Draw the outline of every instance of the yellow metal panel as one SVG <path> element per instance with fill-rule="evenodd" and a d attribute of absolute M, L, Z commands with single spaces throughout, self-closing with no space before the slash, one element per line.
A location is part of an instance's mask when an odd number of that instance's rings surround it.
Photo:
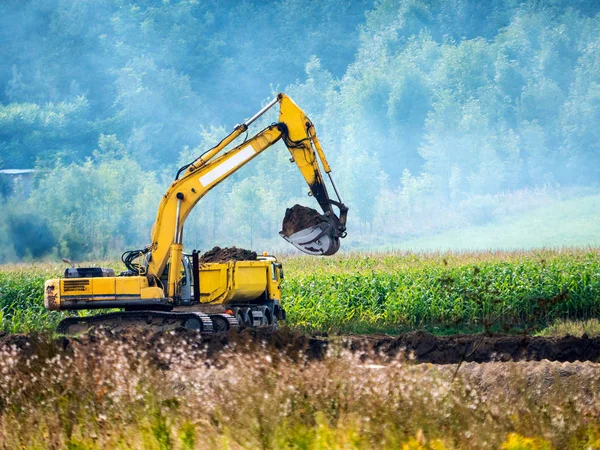
<path fill-rule="evenodd" d="M 101 277 L 92 279 L 93 295 L 114 296 L 115 294 L 115 277 Z"/>
<path fill-rule="evenodd" d="M 164 292 L 161 288 L 157 287 L 146 287 L 141 289 L 141 298 L 143 299 L 164 298 Z"/>
<path fill-rule="evenodd" d="M 116 290 L 116 295 L 140 295 L 140 291 L 142 287 L 142 283 L 145 287 L 147 284 L 146 277 L 121 277 L 115 278 Z M 143 281 L 146 281 L 144 284 Z"/>
<path fill-rule="evenodd" d="M 213 302 L 227 293 L 229 289 L 228 274 L 230 268 L 230 264 L 206 264 L 200 268 L 199 278 L 200 302 L 204 303 L 209 302 Z"/>
<path fill-rule="evenodd" d="M 268 270 L 268 292 L 270 300 L 281 300 L 281 290 L 280 286 L 281 280 L 279 276 L 279 268 L 275 267 L 273 262 L 270 262 L 270 266 Z"/>
<path fill-rule="evenodd" d="M 92 295 L 92 286 L 90 278 L 71 278 L 67 279 L 60 279 L 61 295 L 69 296 Z"/>
<path fill-rule="evenodd" d="M 233 294 L 228 301 L 250 301 L 254 300 L 263 294 L 267 287 L 268 266 L 262 262 L 255 263 L 251 262 L 238 262 L 235 264 L 234 281 L 234 290 Z"/>

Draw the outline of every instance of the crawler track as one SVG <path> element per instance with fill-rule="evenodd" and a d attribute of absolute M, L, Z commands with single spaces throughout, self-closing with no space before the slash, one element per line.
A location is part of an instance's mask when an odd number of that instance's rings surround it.
<path fill-rule="evenodd" d="M 105 327 L 115 331 L 120 331 L 134 327 L 138 327 L 156 332 L 172 331 L 180 328 L 208 333 L 228 331 L 240 327 L 237 319 L 227 314 L 207 314 L 200 312 L 172 312 L 150 311 L 127 311 L 81 317 L 73 317 L 62 320 L 57 328 L 58 333 L 70 335 L 77 334 L 89 331 L 93 327 Z"/>

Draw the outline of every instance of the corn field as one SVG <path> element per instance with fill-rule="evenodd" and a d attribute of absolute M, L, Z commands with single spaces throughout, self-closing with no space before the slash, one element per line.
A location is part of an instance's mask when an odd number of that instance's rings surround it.
<path fill-rule="evenodd" d="M 371 254 L 359 253 L 326 258 L 302 257 L 284 257 L 285 278 L 283 288 L 283 301 L 288 314 L 288 325 L 311 331 L 332 332 L 398 332 L 419 328 L 441 333 L 456 331 L 536 331 L 560 320 L 584 320 L 599 317 L 600 310 L 600 250 L 590 249 L 545 250 L 530 252 L 498 252 L 446 254 L 376 253 Z M 16 333 L 54 328 L 65 313 L 48 312 L 43 309 L 43 284 L 46 279 L 60 275 L 64 269 L 64 265 L 49 263 L 0 266 L 0 321 L 2 331 Z M 94 262 L 120 270 L 117 262 Z"/>

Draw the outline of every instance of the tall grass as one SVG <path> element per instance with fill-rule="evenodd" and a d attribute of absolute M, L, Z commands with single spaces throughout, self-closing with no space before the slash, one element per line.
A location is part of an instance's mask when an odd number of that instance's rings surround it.
<path fill-rule="evenodd" d="M 35 338 L 26 346 L 0 345 L 0 377 L 4 386 L 0 393 L 0 448 L 48 449 L 209 449 L 213 448 L 382 449 L 535 449 L 598 448 L 600 433 L 599 365 L 592 364 L 512 363 L 464 364 L 457 373 L 455 366 L 414 365 L 400 359 L 384 366 L 340 350 L 319 361 L 307 361 L 287 353 L 276 353 L 256 345 L 222 353 L 218 359 L 211 359 L 191 344 L 190 336 L 175 336 L 157 343 L 161 350 L 151 354 L 128 339 L 116 339 L 100 334 L 82 344 L 74 340 L 65 352 L 63 341 L 53 342 L 45 338 Z"/>
<path fill-rule="evenodd" d="M 6 332 L 27 332 L 56 326 L 62 317 L 60 313 L 46 311 L 43 305 L 43 287 L 45 280 L 57 274 L 59 266 L 49 265 L 15 266 L 4 266 L 0 273 L 0 321 L 1 329 Z"/>

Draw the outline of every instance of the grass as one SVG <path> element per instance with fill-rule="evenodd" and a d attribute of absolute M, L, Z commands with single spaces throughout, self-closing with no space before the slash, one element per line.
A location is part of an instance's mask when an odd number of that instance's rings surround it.
<path fill-rule="evenodd" d="M 349 253 L 327 258 L 301 257 L 284 257 L 285 277 L 283 290 L 289 325 L 311 331 L 330 332 L 374 332 L 395 333 L 416 329 L 423 329 L 439 334 L 480 331 L 517 332 L 537 332 L 560 320 L 586 320 L 600 316 L 600 251 L 594 248 L 501 252 L 442 253 Z M 0 266 L 0 322 L 2 330 L 15 333 L 54 328 L 65 313 L 47 312 L 43 307 L 43 284 L 46 279 L 60 275 L 65 266 L 57 264 Z M 104 261 L 103 265 L 119 269 L 117 263 Z"/>
<path fill-rule="evenodd" d="M 545 363 L 495 363 L 483 365 L 444 366 L 414 365 L 401 359 L 385 365 L 341 351 L 314 362 L 256 345 L 224 352 L 217 358 L 208 358 L 202 349 L 192 346 L 193 338 L 178 336 L 162 340 L 161 350 L 151 355 L 132 338 L 118 340 L 102 334 L 87 342 L 75 341 L 64 351 L 62 342 L 37 336 L 26 345 L 0 347 L 0 374 L 4 386 L 0 393 L 0 448 L 43 449 L 206 449 L 241 448 L 264 449 L 461 449 L 542 449 L 597 448 L 600 443 L 600 368 L 596 365 L 570 365 Z"/>
<path fill-rule="evenodd" d="M 540 331 L 537 335 L 542 336 L 549 336 L 556 337 L 568 335 L 579 337 L 586 335 L 589 337 L 595 337 L 600 336 L 600 320 L 594 318 L 586 320 L 560 320 Z"/>
<path fill-rule="evenodd" d="M 555 201 L 549 205 L 540 207 L 524 213 L 509 215 L 488 225 L 463 227 L 420 238 L 416 238 L 390 245 L 381 246 L 381 250 L 437 251 L 451 248 L 456 250 L 471 251 L 491 249 L 531 249 L 547 247 L 560 247 L 600 245 L 600 195 L 593 195 L 584 197 Z"/>

